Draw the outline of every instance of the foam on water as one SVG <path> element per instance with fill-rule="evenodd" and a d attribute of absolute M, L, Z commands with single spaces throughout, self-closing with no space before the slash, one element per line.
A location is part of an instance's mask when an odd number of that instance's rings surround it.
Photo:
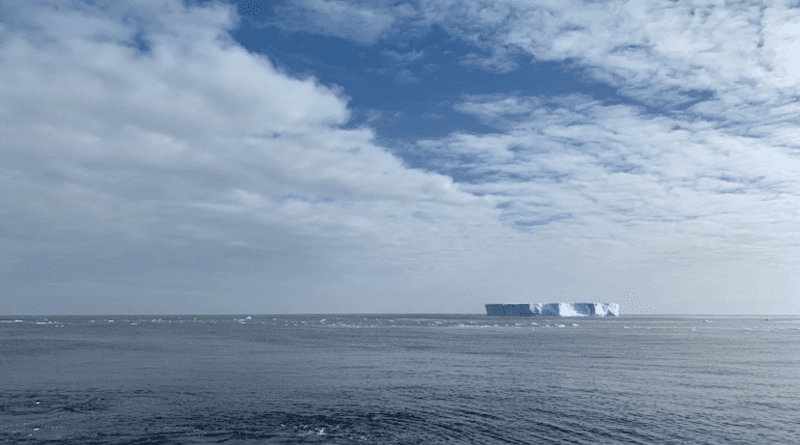
<path fill-rule="evenodd" d="M 365 318 L 330 315 L 324 318 L 293 315 L 289 316 L 263 317 L 253 316 L 228 318 L 220 317 L 196 317 L 192 318 L 168 317 L 151 318 L 141 317 L 102 319 L 103 324 L 96 327 L 109 326 L 117 322 L 130 326 L 140 326 L 144 323 L 156 325 L 165 324 L 194 324 L 198 325 L 219 324 L 234 324 L 247 327 L 298 329 L 307 328 L 318 329 L 398 329 L 419 328 L 423 329 L 482 328 L 513 329 L 530 326 L 539 326 L 537 322 L 512 320 L 500 323 L 486 323 L 494 317 L 478 316 L 460 317 L 456 316 L 440 317 L 431 316 L 422 318 L 418 316 Z M 800 320 L 796 317 L 758 317 L 754 316 L 738 317 L 708 317 L 684 316 L 669 318 L 668 322 L 652 322 L 644 329 L 651 330 L 680 329 L 710 331 L 725 331 L 734 330 L 767 332 L 800 330 Z M 42 328 L 64 328 L 72 326 L 87 326 L 96 325 L 96 319 L 76 317 L 60 320 L 36 317 L 29 319 L 1 319 L 0 324 L 6 326 L 21 325 L 38 326 Z M 552 324 L 551 320 L 545 318 L 543 327 L 567 327 L 593 330 L 616 326 L 625 329 L 643 329 L 639 325 L 629 326 L 623 322 L 631 318 L 622 316 L 618 318 L 598 319 L 583 317 L 581 324 L 573 322 Z"/>

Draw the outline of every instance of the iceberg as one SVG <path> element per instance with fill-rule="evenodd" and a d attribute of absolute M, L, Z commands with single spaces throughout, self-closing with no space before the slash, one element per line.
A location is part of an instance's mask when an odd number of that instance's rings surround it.
<path fill-rule="evenodd" d="M 508 303 L 490 304 L 486 304 L 487 315 L 500 316 L 549 316 L 572 317 L 594 316 L 598 317 L 615 316 L 619 316 L 619 303 L 561 303 L 520 303 L 512 304 Z"/>

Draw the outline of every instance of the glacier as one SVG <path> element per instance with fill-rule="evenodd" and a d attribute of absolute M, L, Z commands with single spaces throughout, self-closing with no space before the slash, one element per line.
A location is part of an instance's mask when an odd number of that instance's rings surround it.
<path fill-rule="evenodd" d="M 572 317 L 595 316 L 599 317 L 614 316 L 619 316 L 619 303 L 566 303 L 562 302 L 560 303 L 510 303 L 486 304 L 487 315 L 504 316 L 551 316 Z"/>

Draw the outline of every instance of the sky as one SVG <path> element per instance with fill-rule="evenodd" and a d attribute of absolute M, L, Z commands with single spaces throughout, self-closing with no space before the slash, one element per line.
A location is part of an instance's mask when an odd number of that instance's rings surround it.
<path fill-rule="evenodd" d="M 372 0 L 360 1 L 3 0 L 0 13 L 0 314 L 482 313 L 490 302 L 618 302 L 623 314 L 800 314 L 800 8 L 795 1 L 693 1 Z"/>

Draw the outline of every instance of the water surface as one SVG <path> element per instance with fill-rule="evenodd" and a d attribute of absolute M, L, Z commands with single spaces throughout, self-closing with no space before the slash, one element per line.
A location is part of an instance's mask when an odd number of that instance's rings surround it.
<path fill-rule="evenodd" d="M 796 408 L 800 405 L 800 317 L 707 317 L 530 318 L 416 314 L 412 315 L 306 315 L 39 317 L 0 317 L 0 443 L 148 444 L 211 443 L 246 444 L 413 444 L 464 443 L 497 444 L 698 443 L 719 444 L 795 443 L 800 434 Z"/>

